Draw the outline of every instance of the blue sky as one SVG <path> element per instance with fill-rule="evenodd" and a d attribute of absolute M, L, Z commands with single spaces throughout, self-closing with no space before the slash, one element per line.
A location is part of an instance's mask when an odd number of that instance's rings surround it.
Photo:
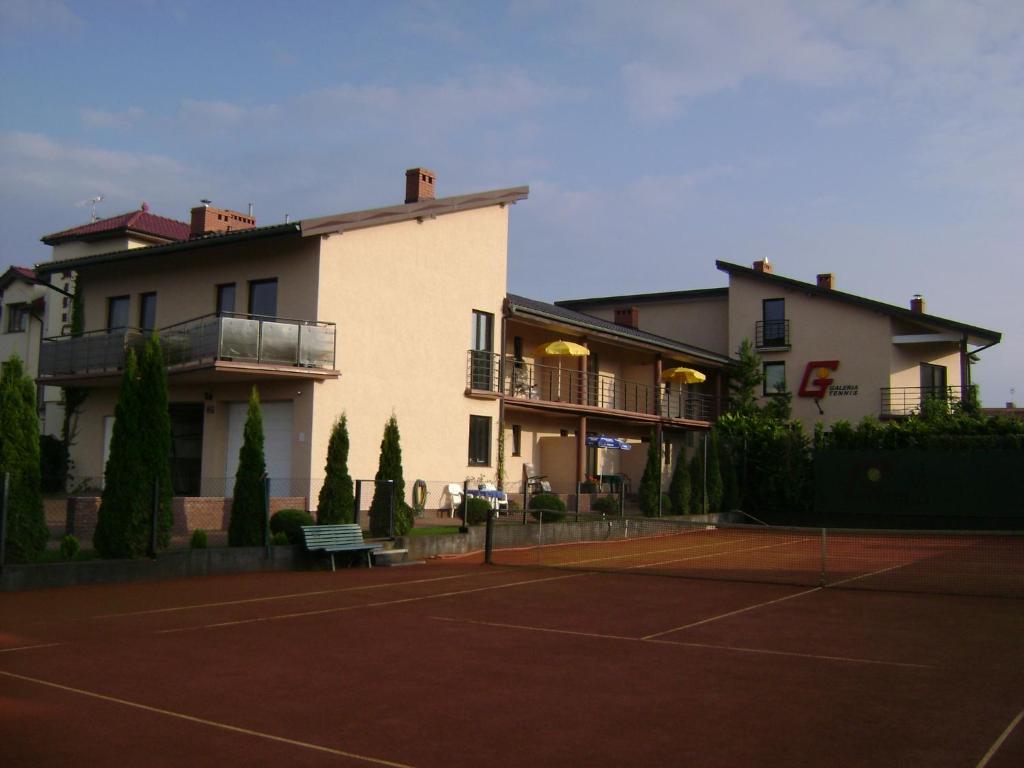
<path fill-rule="evenodd" d="M 439 196 L 528 183 L 531 198 L 512 209 L 509 290 L 544 300 L 725 285 L 715 259 L 747 264 L 768 256 L 779 274 L 812 282 L 817 272 L 834 271 L 839 289 L 904 306 L 915 292 L 925 295 L 928 312 L 1003 332 L 1004 342 L 984 353 L 975 373 L 987 405 L 1024 400 L 1024 265 L 1024 4 L 1020 0 L 892 2 L 766 0 L 677 2 L 291 2 L 0 0 L 0 263 L 28 265 L 48 258 L 39 236 L 87 221 L 90 209 L 75 203 L 103 193 L 97 214 L 108 217 L 148 202 L 155 213 L 183 219 L 200 198 L 243 211 L 252 202 L 259 224 L 402 202 L 405 168 L 422 165 L 437 171 Z"/>

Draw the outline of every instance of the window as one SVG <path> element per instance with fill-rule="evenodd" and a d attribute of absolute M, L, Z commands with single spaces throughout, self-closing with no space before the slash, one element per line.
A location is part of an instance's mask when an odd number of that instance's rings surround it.
<path fill-rule="evenodd" d="M 155 327 L 156 307 L 157 294 L 153 292 L 140 294 L 140 301 L 139 324 L 140 329 L 147 331 L 151 330 Z"/>
<path fill-rule="evenodd" d="M 776 346 L 783 346 L 787 344 L 785 329 L 785 299 L 781 298 L 763 299 L 763 334 L 762 345 L 767 347 Z"/>
<path fill-rule="evenodd" d="M 763 395 L 775 395 L 780 393 L 786 391 L 785 362 L 765 362 L 763 368 Z"/>
<path fill-rule="evenodd" d="M 249 282 L 249 313 L 256 316 L 277 317 L 277 278 Z"/>
<path fill-rule="evenodd" d="M 216 311 L 218 315 L 225 313 L 231 313 L 235 312 L 236 283 L 222 284 L 216 287 Z"/>
<path fill-rule="evenodd" d="M 107 326 L 107 330 L 111 330 L 125 328 L 128 326 L 129 311 L 129 296 L 120 296 L 108 298 Z"/>
<path fill-rule="evenodd" d="M 469 465 L 486 466 L 490 464 L 490 441 L 492 419 L 488 417 L 471 415 L 469 426 L 469 454 L 468 461 Z"/>
<path fill-rule="evenodd" d="M 512 456 L 521 456 L 521 425 L 514 424 L 512 427 Z"/>
<path fill-rule="evenodd" d="M 472 343 L 471 352 L 471 389 L 493 390 L 493 314 L 473 309 Z"/>
<path fill-rule="evenodd" d="M 922 400 L 929 398 L 944 399 L 947 395 L 947 371 L 946 367 L 927 363 L 920 363 L 920 374 L 921 396 Z"/>
<path fill-rule="evenodd" d="M 28 305 L 8 305 L 8 322 L 7 331 L 11 333 L 27 331 L 30 312 Z"/>

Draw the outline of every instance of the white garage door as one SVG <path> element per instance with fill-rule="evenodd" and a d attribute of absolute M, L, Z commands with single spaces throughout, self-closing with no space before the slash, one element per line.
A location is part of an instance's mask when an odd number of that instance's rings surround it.
<path fill-rule="evenodd" d="M 291 477 L 293 406 L 291 401 L 261 403 L 264 437 L 264 448 L 267 472 L 271 480 L 271 496 L 290 495 Z M 227 483 L 226 494 L 230 495 L 238 468 L 239 454 L 243 440 L 243 431 L 247 415 L 248 403 L 229 403 L 228 432 L 226 466 Z"/>

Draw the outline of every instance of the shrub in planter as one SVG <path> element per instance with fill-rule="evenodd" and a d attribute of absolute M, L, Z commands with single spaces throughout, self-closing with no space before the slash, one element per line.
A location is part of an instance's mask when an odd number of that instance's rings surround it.
<path fill-rule="evenodd" d="M 603 514 L 615 514 L 619 512 L 619 501 L 615 496 L 607 495 L 591 501 L 591 512 L 599 512 Z"/>
<path fill-rule="evenodd" d="M 531 497 L 529 504 L 532 516 L 537 520 L 541 520 L 543 515 L 543 521 L 548 522 L 557 522 L 563 520 L 565 516 L 566 506 L 564 502 L 556 495 L 548 493 L 540 493 Z"/>
<path fill-rule="evenodd" d="M 487 499 L 475 497 L 469 497 L 467 500 L 468 505 L 467 512 L 467 523 L 470 525 L 478 525 L 486 522 L 487 515 L 491 508 L 491 504 Z"/>
<path fill-rule="evenodd" d="M 74 560 L 80 550 L 80 545 L 76 537 L 70 534 L 63 537 L 60 543 L 60 555 L 62 560 L 69 561 Z"/>
<path fill-rule="evenodd" d="M 288 545 L 290 542 L 287 534 L 283 531 L 278 532 L 274 533 L 271 539 L 271 543 L 276 546 L 281 545 Z"/>
<path fill-rule="evenodd" d="M 303 510 L 293 509 L 282 509 L 272 515 L 270 519 L 270 529 L 272 534 L 284 533 L 289 543 L 294 544 L 302 544 L 301 526 L 315 524 L 311 515 Z"/>
<path fill-rule="evenodd" d="M 192 532 L 190 543 L 190 549 L 206 549 L 208 544 L 208 539 L 206 531 L 202 529 L 197 529 Z"/>

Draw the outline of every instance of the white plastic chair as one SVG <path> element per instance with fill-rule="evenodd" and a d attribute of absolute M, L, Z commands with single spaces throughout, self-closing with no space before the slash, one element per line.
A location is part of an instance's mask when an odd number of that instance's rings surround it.
<path fill-rule="evenodd" d="M 446 491 L 449 496 L 450 502 L 450 517 L 454 519 L 456 510 L 462 503 L 463 486 L 457 483 L 451 483 L 446 485 Z"/>

